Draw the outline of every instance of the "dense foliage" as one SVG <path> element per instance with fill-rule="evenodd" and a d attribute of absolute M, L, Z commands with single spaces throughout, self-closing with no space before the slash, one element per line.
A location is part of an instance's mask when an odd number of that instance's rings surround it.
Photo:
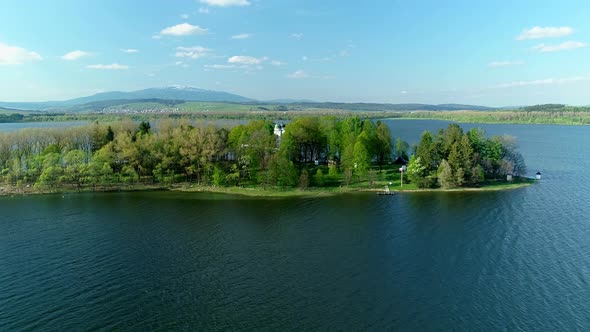
<path fill-rule="evenodd" d="M 7 184 L 18 187 L 32 186 L 45 190 L 52 190 L 66 186 L 95 189 L 140 183 L 168 185 L 179 182 L 189 182 L 215 186 L 247 184 L 278 187 L 309 186 L 322 186 L 337 183 L 344 179 L 346 183 L 367 177 L 372 166 L 378 167 L 391 161 L 393 146 L 389 129 L 384 123 L 352 117 L 341 119 L 334 117 L 301 117 L 287 124 L 283 136 L 275 135 L 273 121 L 255 120 L 230 129 L 184 119 L 174 120 L 161 120 L 152 126 L 149 122 L 136 123 L 129 120 L 117 122 L 109 125 L 96 123 L 82 127 L 46 129 L 28 129 L 17 132 L 0 134 L 0 178 Z M 408 145 L 401 142 L 402 149 Z"/>
<path fill-rule="evenodd" d="M 429 188 L 439 186 L 443 188 L 453 188 L 465 186 L 477 186 L 486 179 L 501 179 L 510 174 L 516 176 L 523 175 L 525 171 L 525 164 L 521 154 L 517 152 L 514 138 L 507 136 L 494 136 L 488 139 L 482 129 L 473 129 L 465 133 L 460 126 L 451 123 L 445 130 L 441 130 L 435 135 L 428 131 L 423 133 L 408 166 L 407 172 L 409 179 L 421 188 Z"/>
<path fill-rule="evenodd" d="M 24 117 L 23 115 L 14 113 L 12 114 L 0 114 L 0 123 L 6 123 L 21 122 Z"/>
<path fill-rule="evenodd" d="M 392 113 L 391 118 L 412 118 L 435 119 L 454 121 L 458 122 L 481 123 L 507 123 L 540 124 L 581 125 L 586 125 L 590 124 L 590 107 L 580 106 L 567 106 L 555 104 L 525 107 L 521 109 L 509 110 L 479 111 L 444 111 L 432 112 L 426 111 L 406 112 Z"/>

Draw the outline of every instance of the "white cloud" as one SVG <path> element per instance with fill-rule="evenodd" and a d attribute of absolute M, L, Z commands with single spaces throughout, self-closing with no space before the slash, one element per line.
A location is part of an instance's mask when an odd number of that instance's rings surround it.
<path fill-rule="evenodd" d="M 208 69 L 228 69 L 235 68 L 235 65 L 218 64 L 215 64 L 211 65 L 205 65 L 204 67 Z"/>
<path fill-rule="evenodd" d="M 137 53 L 140 51 L 136 49 L 121 49 L 121 52 L 132 54 L 130 53 Z"/>
<path fill-rule="evenodd" d="M 0 65 L 15 65 L 22 64 L 29 61 L 38 61 L 43 59 L 38 53 L 31 51 L 25 49 L 20 47 L 7 45 L 0 42 Z"/>
<path fill-rule="evenodd" d="M 586 43 L 575 41 L 567 41 L 560 44 L 554 45 L 547 45 L 543 43 L 532 47 L 532 50 L 544 53 L 547 52 L 552 52 L 568 50 L 572 50 L 580 48 L 583 48 L 588 46 L 588 44 Z"/>
<path fill-rule="evenodd" d="M 335 59 L 332 57 L 327 57 L 311 58 L 307 56 L 302 56 L 301 59 L 303 61 L 323 62 L 331 61 Z"/>
<path fill-rule="evenodd" d="M 563 84 L 579 82 L 584 81 L 590 81 L 590 76 L 575 76 L 577 77 L 557 78 L 549 78 L 536 80 L 522 81 L 518 81 L 501 84 L 495 86 L 492 88 L 507 88 L 529 86 L 544 85 L 559 84 Z"/>
<path fill-rule="evenodd" d="M 304 34 L 302 33 L 292 33 L 290 36 L 290 37 L 295 39 L 299 39 L 303 38 Z"/>
<path fill-rule="evenodd" d="M 237 56 L 233 56 L 227 59 L 227 64 L 221 64 L 205 65 L 204 67 L 207 69 L 227 69 L 231 68 L 244 69 L 248 73 L 252 73 L 257 70 L 264 70 L 263 64 L 267 63 L 273 66 L 281 66 L 285 64 L 285 63 L 278 60 L 273 60 L 266 56 L 258 58 L 256 57 L 241 55 Z"/>
<path fill-rule="evenodd" d="M 110 70 L 127 70 L 129 67 L 126 65 L 121 65 L 117 63 L 112 63 L 114 64 L 101 64 L 89 65 L 85 67 L 91 69 Z"/>
<path fill-rule="evenodd" d="M 268 58 L 257 58 L 250 56 L 233 56 L 228 59 L 228 63 L 234 64 L 249 65 L 256 65 L 260 64 Z"/>
<path fill-rule="evenodd" d="M 405 90 L 403 90 L 399 92 L 401 93 L 399 94 L 406 94 L 409 92 Z"/>
<path fill-rule="evenodd" d="M 493 61 L 488 64 L 488 67 L 493 68 L 504 67 L 513 66 L 522 65 L 525 63 L 521 61 Z"/>
<path fill-rule="evenodd" d="M 184 19 L 188 19 L 189 17 L 189 15 L 187 14 L 181 14 L 180 17 Z"/>
<path fill-rule="evenodd" d="M 570 27 L 543 27 L 535 26 L 535 27 L 528 29 L 523 30 L 520 35 L 515 38 L 518 40 L 537 39 L 546 38 L 550 38 L 563 37 L 569 35 L 573 33 L 573 29 Z"/>
<path fill-rule="evenodd" d="M 248 0 L 200 0 L 200 2 L 208 5 L 211 6 L 227 7 L 232 6 L 247 6 L 251 4 Z"/>
<path fill-rule="evenodd" d="M 177 52 L 175 54 L 176 57 L 185 57 L 194 59 L 198 59 L 207 56 L 210 52 L 211 50 L 201 46 L 194 46 L 192 47 L 178 47 L 176 48 Z"/>
<path fill-rule="evenodd" d="M 254 34 L 247 33 L 243 33 L 241 34 L 235 35 L 230 38 L 233 39 L 247 39 L 252 37 L 253 35 Z"/>
<path fill-rule="evenodd" d="M 288 78 L 296 79 L 307 78 L 310 76 L 303 70 L 298 70 L 292 73 L 287 75 Z"/>
<path fill-rule="evenodd" d="M 210 12 L 208 8 L 204 7 L 200 7 L 198 11 L 200 12 L 198 13 L 205 14 L 209 14 Z"/>
<path fill-rule="evenodd" d="M 61 57 L 64 60 L 71 61 L 76 60 L 82 57 L 90 55 L 88 54 L 90 53 L 83 51 L 79 50 L 75 50 L 66 54 Z"/>
<path fill-rule="evenodd" d="M 184 23 L 165 28 L 157 35 L 153 37 L 157 40 L 156 36 L 160 36 L 159 37 L 167 35 L 174 36 L 184 36 L 202 34 L 206 33 L 209 29 L 202 28 L 196 25 L 192 25 L 188 23 Z"/>

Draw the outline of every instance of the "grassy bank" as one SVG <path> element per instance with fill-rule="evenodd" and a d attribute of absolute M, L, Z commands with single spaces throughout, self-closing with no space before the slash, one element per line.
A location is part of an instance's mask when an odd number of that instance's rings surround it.
<path fill-rule="evenodd" d="M 304 190 L 295 188 L 286 189 L 274 188 L 248 187 L 217 187 L 191 186 L 176 188 L 171 190 L 185 192 L 201 192 L 216 193 L 254 197 L 276 198 L 299 197 L 325 197 L 351 193 L 372 192 L 376 193 L 385 191 L 385 182 L 381 187 L 375 186 L 370 186 L 366 183 L 343 187 L 309 188 Z M 431 188 L 433 189 L 421 189 L 412 184 L 404 184 L 403 188 L 398 185 L 390 186 L 390 190 L 399 193 L 456 192 L 475 192 L 494 191 L 511 190 L 526 187 L 533 184 L 534 180 L 527 181 L 511 182 L 500 182 L 485 184 L 480 187 L 469 187 L 449 189 Z"/>
<path fill-rule="evenodd" d="M 449 189 L 433 188 L 424 189 L 418 188 L 414 184 L 404 185 L 403 188 L 399 187 L 391 189 L 397 192 L 462 192 L 485 191 L 496 191 L 509 190 L 521 188 L 529 186 L 537 182 L 536 180 L 527 178 L 520 178 L 516 180 L 511 182 L 503 181 L 487 181 L 479 187 L 465 187 Z"/>
<path fill-rule="evenodd" d="M 390 182 L 382 180 L 373 182 L 363 181 L 348 185 L 325 187 L 311 187 L 303 189 L 297 188 L 285 188 L 254 186 L 232 187 L 199 185 L 192 183 L 181 183 L 168 186 L 148 184 L 140 184 L 103 187 L 89 187 L 75 188 L 71 186 L 58 187 L 50 189 L 43 189 L 31 187 L 0 186 L 0 196 L 47 194 L 63 194 L 97 192 L 122 192 L 145 191 L 171 191 L 193 193 L 214 193 L 232 195 L 238 195 L 250 197 L 277 198 L 302 197 L 324 197 L 350 193 L 373 192 L 383 192 L 388 185 L 390 190 L 398 193 L 453 192 L 471 192 L 496 191 L 517 189 L 534 184 L 536 180 L 525 178 L 521 178 L 512 182 L 500 181 L 487 181 L 479 187 L 469 187 L 450 189 L 431 188 L 427 189 L 418 188 L 413 184 L 404 182 L 403 187 L 399 178 Z"/>

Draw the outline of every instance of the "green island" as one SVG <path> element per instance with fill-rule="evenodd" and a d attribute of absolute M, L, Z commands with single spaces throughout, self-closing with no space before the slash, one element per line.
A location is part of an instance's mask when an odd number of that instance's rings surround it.
<path fill-rule="evenodd" d="M 260 119 L 237 125 L 226 125 L 187 118 L 160 118 L 152 124 L 148 121 L 135 122 L 130 119 L 114 122 L 95 122 L 85 126 L 60 128 L 28 129 L 0 134 L 0 195 L 67 192 L 151 190 L 171 190 L 193 192 L 209 192 L 270 197 L 305 196 L 322 196 L 362 191 L 367 192 L 477 191 L 511 189 L 529 185 L 535 181 L 521 177 L 525 172 L 525 165 L 513 138 L 506 136 L 487 137 L 482 130 L 473 129 L 465 133 L 459 125 L 452 124 L 436 133 L 424 132 L 418 144 L 413 147 L 400 139 L 392 139 L 392 134 L 386 124 L 357 116 L 297 116 L 287 124 Z"/>

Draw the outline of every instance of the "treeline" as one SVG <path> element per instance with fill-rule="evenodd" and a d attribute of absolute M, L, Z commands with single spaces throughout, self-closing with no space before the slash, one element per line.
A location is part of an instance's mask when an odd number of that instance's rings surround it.
<path fill-rule="evenodd" d="M 0 123 L 7 123 L 20 122 L 25 117 L 21 114 L 0 114 Z"/>
<path fill-rule="evenodd" d="M 297 119 L 287 124 L 281 137 L 274 133 L 274 123 L 267 120 L 257 120 L 230 128 L 182 119 L 178 120 L 160 120 L 154 129 L 149 122 L 134 123 L 130 120 L 109 124 L 96 123 L 81 127 L 46 129 L 32 129 L 0 134 L 0 179 L 5 183 L 20 188 L 30 186 L 45 190 L 52 190 L 66 186 L 97 189 L 138 183 L 170 185 L 179 181 L 218 186 L 255 185 L 286 187 L 315 185 L 320 186 L 343 182 L 347 184 L 367 176 L 372 165 L 379 166 L 390 162 L 394 148 L 388 127 L 384 123 L 350 117 L 341 120 L 335 117 L 307 117 Z M 407 154 L 408 145 L 398 140 L 396 145 L 399 154 Z"/>
<path fill-rule="evenodd" d="M 166 119 L 186 119 L 206 121 L 209 120 L 266 120 L 271 121 L 278 119 L 291 120 L 302 117 L 325 116 L 333 116 L 341 118 L 352 116 L 351 111 L 333 110 L 305 110 L 291 110 L 287 111 L 267 110 L 231 111 L 216 111 L 212 112 L 202 111 L 183 111 L 175 113 L 128 113 L 124 112 L 92 113 L 36 113 L 24 116 L 21 121 L 13 121 L 16 122 L 49 122 L 72 121 L 85 121 L 114 122 L 130 118 L 136 121 L 152 121 Z M 372 119 L 396 117 L 398 113 L 384 112 L 354 112 L 354 115 L 362 119 Z"/>
<path fill-rule="evenodd" d="M 581 107 L 566 107 L 559 111 L 525 111 L 521 110 L 513 111 L 454 111 L 398 113 L 390 117 L 395 118 L 418 118 L 444 120 L 471 123 L 502 123 L 535 124 L 583 125 L 590 124 L 590 108 L 586 111 Z"/>
<path fill-rule="evenodd" d="M 436 187 L 449 188 L 477 186 L 487 179 L 505 179 L 507 175 L 519 176 L 525 173 L 526 167 L 521 154 L 517 151 L 514 138 L 507 136 L 494 136 L 488 139 L 482 129 L 472 129 L 465 133 L 459 125 L 451 124 L 445 129 L 439 131 L 436 135 L 426 130 L 422 135 L 419 143 L 416 147 L 407 169 L 408 178 L 420 188 L 431 188 Z"/>
<path fill-rule="evenodd" d="M 566 108 L 566 104 L 538 104 L 540 105 L 535 105 L 523 107 L 522 106 L 521 110 L 529 112 L 545 112 L 562 111 Z"/>

